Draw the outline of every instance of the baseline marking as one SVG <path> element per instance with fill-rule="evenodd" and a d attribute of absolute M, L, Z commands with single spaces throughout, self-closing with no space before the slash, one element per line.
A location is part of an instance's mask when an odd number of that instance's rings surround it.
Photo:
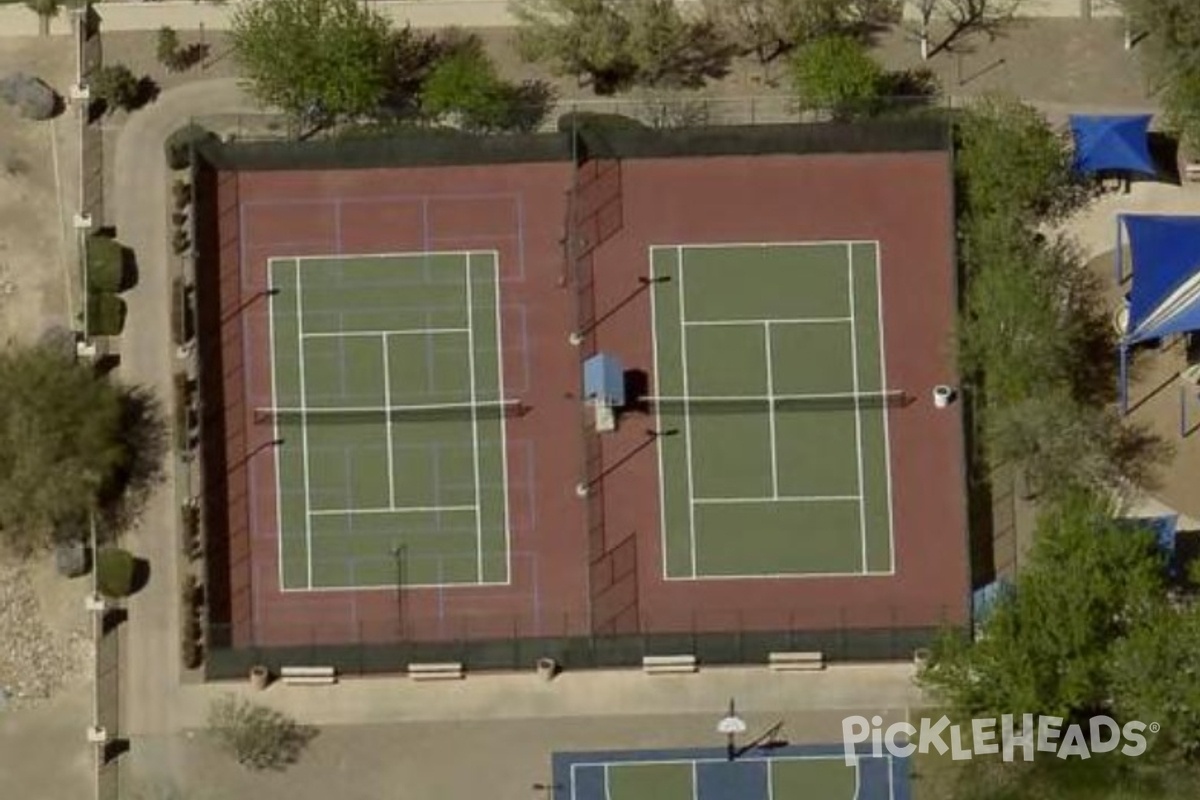
<path fill-rule="evenodd" d="M 861 495 L 855 495 L 801 496 L 778 495 L 765 497 L 742 497 L 738 496 L 722 497 L 693 497 L 693 504 L 739 504 L 785 502 L 861 502 Z"/>
<path fill-rule="evenodd" d="M 854 411 L 857 467 L 857 484 L 860 497 L 859 509 L 860 517 L 860 537 L 862 558 L 861 569 L 865 572 L 868 566 L 865 496 L 861 405 L 856 402 Z M 850 326 L 852 379 L 853 391 L 856 396 L 859 392 L 857 324 L 854 320 L 856 310 L 854 272 L 853 246 L 848 244 L 846 248 L 847 255 L 849 308 L 852 321 Z"/>
<path fill-rule="evenodd" d="M 510 521 L 510 500 L 509 495 L 507 423 L 502 416 L 499 422 L 501 434 L 502 476 L 502 485 L 504 500 L 504 517 L 502 523 L 505 536 L 505 563 L 506 571 L 505 584 L 511 582 L 512 560 Z M 497 349 L 497 366 L 498 396 L 504 399 L 505 393 L 503 356 L 504 352 L 501 317 L 501 297 L 498 255 L 492 262 L 494 283 L 495 316 Z M 476 577 L 482 581 L 482 573 Z M 482 551 L 479 558 L 482 560 Z"/>
<path fill-rule="evenodd" d="M 889 421 L 890 415 L 885 407 L 883 411 L 884 445 L 886 485 L 888 508 L 888 520 L 890 571 L 894 573 L 896 552 L 893 502 L 892 473 L 890 455 L 890 434 Z M 883 312 L 882 277 L 880 243 L 875 241 L 875 272 L 877 291 L 878 340 L 881 386 L 887 387 L 886 351 Z"/>
<path fill-rule="evenodd" d="M 312 507 L 310 496 L 310 473 L 308 439 L 304 342 L 303 327 L 301 262 L 298 258 L 295 262 L 297 325 L 299 365 L 301 444 L 303 459 L 303 483 L 304 491 L 307 581 L 308 588 L 312 589 L 313 581 L 312 523 L 311 513 Z"/>
<path fill-rule="evenodd" d="M 349 516 L 360 514 L 388 514 L 457 512 L 476 511 L 478 506 L 468 505 L 401 506 L 397 507 L 362 508 L 326 509 L 316 509 L 311 512 L 311 516 L 336 516 L 340 515 Z"/>
<path fill-rule="evenodd" d="M 776 428 L 776 416 L 774 404 L 774 385 L 771 322 L 766 320 L 763 325 L 767 390 L 770 451 L 770 461 L 772 488 L 772 497 L 779 498 L 779 485 Z"/>
<path fill-rule="evenodd" d="M 463 334 L 468 332 L 468 328 L 451 327 L 447 328 L 402 329 L 390 330 L 348 330 L 309 332 L 304 334 L 304 338 L 363 338 L 383 336 L 411 336 L 457 334 Z"/>
<path fill-rule="evenodd" d="M 662 556 L 662 571 L 664 579 L 669 579 L 668 559 L 667 520 L 665 487 L 664 448 L 657 444 L 659 501 L 660 519 L 660 541 Z M 651 314 L 652 358 L 654 377 L 655 395 L 661 395 L 659 359 L 659 343 L 657 339 L 657 319 L 658 315 L 656 293 L 651 289 L 650 294 Z M 652 288 L 657 277 L 655 265 L 653 247 L 649 253 L 649 272 Z M 661 406 L 655 406 L 655 429 L 661 431 L 663 427 L 662 410 Z"/>
<path fill-rule="evenodd" d="M 392 414 L 384 414 L 387 456 L 388 498 L 389 507 L 395 508 L 395 485 Z M 384 397 L 384 404 L 386 408 L 391 408 L 390 373 L 390 352 L 388 334 L 383 334 L 380 338 L 382 345 L 381 351 L 383 363 Z"/>
<path fill-rule="evenodd" d="M 470 255 L 465 258 L 464 271 L 466 282 L 466 296 L 468 331 L 469 394 L 471 405 L 472 444 L 476 514 L 477 582 L 483 578 L 482 517 L 478 510 L 482 500 L 480 467 L 478 411 L 476 405 L 477 396 L 475 358 L 473 302 L 472 277 Z"/>
<path fill-rule="evenodd" d="M 691 573 L 693 578 L 697 575 L 696 533 L 694 480 L 692 458 L 692 437 L 689 406 L 685 398 L 683 410 L 685 434 L 688 498 L 690 554 Z M 680 307 L 680 353 L 683 364 L 682 381 L 684 397 L 690 396 L 688 376 L 689 368 L 687 353 L 687 340 L 684 271 L 684 251 L 682 246 L 676 246 L 676 253 L 679 301 Z"/>
<path fill-rule="evenodd" d="M 267 274 L 268 282 L 268 319 L 270 346 L 271 396 L 273 405 L 278 405 L 277 375 L 275 362 L 276 336 L 274 319 L 275 315 L 274 305 L 277 294 L 274 290 L 274 274 L 276 261 L 268 260 Z M 275 489 L 276 521 L 278 540 L 278 584 L 283 590 L 286 585 L 284 573 L 283 542 L 283 529 L 281 472 L 282 456 L 280 446 L 275 446 Z M 279 420 L 276 416 L 272 425 L 272 442 L 279 442 Z"/>
<path fill-rule="evenodd" d="M 689 327 L 707 327 L 746 326 L 768 324 L 841 324 L 852 322 L 852 318 L 847 316 L 833 316 L 829 317 L 793 318 L 761 318 L 694 320 L 687 321 L 685 325 Z"/>

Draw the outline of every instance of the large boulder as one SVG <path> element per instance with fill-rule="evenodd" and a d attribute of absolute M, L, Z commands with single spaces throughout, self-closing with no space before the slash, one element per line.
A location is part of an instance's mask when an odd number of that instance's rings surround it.
<path fill-rule="evenodd" d="M 16 108 L 21 117 L 34 120 L 45 120 L 54 117 L 60 109 L 60 98 L 54 90 L 39 78 L 20 72 L 16 72 L 0 79 L 0 99 Z"/>

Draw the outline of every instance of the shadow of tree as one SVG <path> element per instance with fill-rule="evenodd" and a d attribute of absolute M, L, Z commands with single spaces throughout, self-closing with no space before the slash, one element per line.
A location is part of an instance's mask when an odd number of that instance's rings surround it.
<path fill-rule="evenodd" d="M 130 387 L 125 390 L 121 399 L 121 429 L 126 448 L 126 461 L 109 482 L 101 489 L 98 501 L 103 531 L 107 537 L 113 537 L 126 530 L 138 519 L 151 492 L 163 479 L 163 461 L 167 452 L 168 436 L 160 401 L 150 390 L 142 387 Z"/>

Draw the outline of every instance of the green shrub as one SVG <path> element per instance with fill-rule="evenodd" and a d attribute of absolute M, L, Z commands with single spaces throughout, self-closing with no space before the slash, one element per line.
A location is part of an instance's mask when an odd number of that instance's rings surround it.
<path fill-rule="evenodd" d="M 164 145 L 167 164 L 171 170 L 181 170 L 191 166 L 191 152 L 193 147 L 207 141 L 215 141 L 218 137 L 211 131 L 195 123 L 191 123 L 179 129 L 167 137 Z"/>
<path fill-rule="evenodd" d="M 111 547 L 102 549 L 97 554 L 96 569 L 97 587 L 101 594 L 111 598 L 123 598 L 132 593 L 135 574 L 135 559 L 127 550 Z"/>
<path fill-rule="evenodd" d="M 108 292 L 96 292 L 88 296 L 88 321 L 89 335 L 96 336 L 119 336 L 123 329 L 127 311 L 124 301 L 114 293 Z"/>
<path fill-rule="evenodd" d="M 89 236 L 87 253 L 88 271 L 88 287 L 90 292 L 118 292 L 124 289 L 124 249 L 120 243 L 109 236 L 94 234 Z"/>

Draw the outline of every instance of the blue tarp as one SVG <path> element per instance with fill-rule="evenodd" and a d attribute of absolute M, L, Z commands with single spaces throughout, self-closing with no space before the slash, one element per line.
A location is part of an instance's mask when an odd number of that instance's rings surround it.
<path fill-rule="evenodd" d="M 599 399 L 611 407 L 620 408 L 625 405 L 624 367 L 614 355 L 599 353 L 584 362 L 584 399 L 589 401 Z"/>
<path fill-rule="evenodd" d="M 1070 125 L 1074 140 L 1074 166 L 1077 171 L 1086 174 L 1107 171 L 1120 171 L 1138 173 L 1154 176 L 1158 171 L 1148 149 L 1148 129 L 1151 119 L 1151 115 L 1113 116 L 1097 116 L 1071 115 Z"/>
<path fill-rule="evenodd" d="M 1172 514 L 1152 517 L 1136 517 L 1122 518 L 1120 523 L 1132 529 L 1148 529 L 1154 534 L 1159 548 L 1169 559 L 1175 551 L 1178 516 Z"/>
<path fill-rule="evenodd" d="M 1125 339 L 1127 344 L 1200 329 L 1200 216 L 1121 215 L 1118 222 L 1123 225 L 1128 238 L 1133 279 L 1129 303 L 1129 317 Z"/>
<path fill-rule="evenodd" d="M 972 600 L 972 613 L 975 624 L 979 624 L 984 621 L 998 603 L 1012 593 L 1014 589 L 1013 585 L 1004 579 L 999 579 L 973 591 Z"/>

